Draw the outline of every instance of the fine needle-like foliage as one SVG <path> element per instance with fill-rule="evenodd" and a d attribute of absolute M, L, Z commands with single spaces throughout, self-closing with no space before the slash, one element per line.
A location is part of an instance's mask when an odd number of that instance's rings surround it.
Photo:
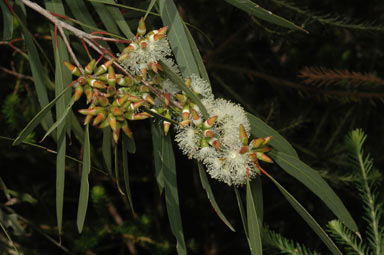
<path fill-rule="evenodd" d="M 359 192 L 360 198 L 363 204 L 364 212 L 363 219 L 367 226 L 365 231 L 366 235 L 364 244 L 361 244 L 360 240 L 357 240 L 356 236 L 345 228 L 342 224 L 337 221 L 333 221 L 329 223 L 329 228 L 338 241 L 347 247 L 346 251 L 354 255 L 353 251 L 358 254 L 369 254 L 378 255 L 383 254 L 384 228 L 381 224 L 383 208 L 382 207 L 383 203 L 378 201 L 378 195 L 375 189 L 378 178 L 371 178 L 378 175 L 378 170 L 374 168 L 372 159 L 369 154 L 364 152 L 363 145 L 367 137 L 362 130 L 358 129 L 351 132 L 346 138 L 346 144 L 350 151 L 350 159 L 354 172 L 358 177 L 355 182 L 355 185 Z"/>

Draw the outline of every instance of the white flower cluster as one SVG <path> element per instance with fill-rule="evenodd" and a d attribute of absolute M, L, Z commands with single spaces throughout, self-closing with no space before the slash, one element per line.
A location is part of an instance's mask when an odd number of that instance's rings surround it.
<path fill-rule="evenodd" d="M 204 124 L 196 125 L 193 121 L 187 126 L 183 128 L 179 128 L 175 139 L 183 153 L 202 162 L 206 167 L 208 172 L 212 178 L 222 181 L 230 185 L 238 185 L 246 183 L 247 178 L 253 176 L 256 172 L 255 165 L 250 157 L 248 152 L 241 152 L 243 145 L 240 138 L 240 123 L 249 135 L 250 125 L 243 108 L 239 105 L 233 103 L 224 99 L 214 99 L 211 88 L 208 83 L 196 75 L 191 75 L 191 87 L 193 91 L 200 95 L 202 102 L 206 108 L 210 118 L 215 118 L 214 124 L 208 128 L 204 128 Z M 212 132 L 213 136 L 207 136 L 206 132 Z"/>

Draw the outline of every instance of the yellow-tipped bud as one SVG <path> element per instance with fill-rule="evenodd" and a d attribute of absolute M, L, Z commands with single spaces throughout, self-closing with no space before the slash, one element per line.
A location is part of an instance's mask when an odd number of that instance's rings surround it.
<path fill-rule="evenodd" d="M 114 59 L 110 59 L 100 66 L 98 68 L 95 73 L 96 76 L 98 76 L 104 73 L 108 70 L 108 67 L 112 65 L 114 61 Z"/>
<path fill-rule="evenodd" d="M 78 84 L 75 89 L 74 96 L 74 100 L 75 102 L 78 101 L 83 93 L 84 89 L 83 88 L 80 84 Z"/>
<path fill-rule="evenodd" d="M 115 129 L 117 130 L 113 130 L 113 138 L 115 143 L 117 144 L 119 139 L 120 132 L 120 128 Z"/>
<path fill-rule="evenodd" d="M 80 68 L 78 68 L 69 62 L 68 61 L 64 61 L 64 64 L 72 74 L 76 76 L 80 76 L 81 74 L 80 70 L 78 69 Z"/>
<path fill-rule="evenodd" d="M 109 113 L 107 119 L 107 120 L 113 131 L 115 131 L 117 128 L 117 121 L 115 117 L 112 113 Z"/>
<path fill-rule="evenodd" d="M 102 122 L 103 121 L 104 121 L 107 115 L 108 114 L 104 111 L 103 111 L 99 113 L 98 113 L 93 122 L 92 125 L 95 126 Z"/>
<path fill-rule="evenodd" d="M 92 119 L 93 117 L 93 115 L 87 115 L 84 120 L 84 124 L 83 122 L 84 125 L 88 125 Z"/>
<path fill-rule="evenodd" d="M 109 85 L 111 86 L 115 86 L 116 82 L 116 76 L 114 68 L 111 66 L 108 67 L 108 71 L 107 80 Z"/>
<path fill-rule="evenodd" d="M 118 107 L 112 107 L 111 106 L 110 111 L 115 117 L 119 116 L 123 116 L 124 112 Z"/>
<path fill-rule="evenodd" d="M 123 121 L 122 126 L 121 128 L 126 135 L 131 139 L 133 139 L 133 135 L 131 130 L 130 129 L 128 125 L 128 122 L 127 121 Z"/>
<path fill-rule="evenodd" d="M 212 127 L 216 121 L 218 117 L 219 116 L 213 116 L 209 118 L 203 123 L 203 129 L 208 129 Z"/>
<path fill-rule="evenodd" d="M 89 85 L 85 85 L 84 88 L 84 92 L 86 96 L 87 100 L 87 104 L 88 104 L 92 101 L 93 95 L 93 90 Z"/>
<path fill-rule="evenodd" d="M 273 163 L 273 161 L 270 157 L 265 154 L 261 152 L 256 152 L 257 157 L 258 159 L 268 163 Z"/>
<path fill-rule="evenodd" d="M 86 66 L 84 69 L 85 73 L 85 74 L 89 75 L 87 74 L 92 74 L 94 70 L 96 64 L 96 60 L 94 59 L 92 59 Z"/>
<path fill-rule="evenodd" d="M 180 127 L 183 128 L 184 128 L 190 124 L 190 120 L 189 119 L 185 119 L 187 120 L 184 120 L 180 122 L 179 123 Z"/>
<path fill-rule="evenodd" d="M 141 36 L 145 35 L 146 31 L 146 27 L 145 24 L 144 17 L 142 17 L 139 22 L 137 30 L 137 34 L 140 36 Z"/>
<path fill-rule="evenodd" d="M 250 144 L 251 149 L 255 149 L 263 145 L 263 144 L 265 140 L 264 138 L 256 138 L 258 139 L 254 139 L 250 142 L 249 146 Z"/>
<path fill-rule="evenodd" d="M 243 125 L 241 123 L 239 128 L 240 132 L 240 139 L 243 145 L 248 145 L 248 137 L 245 129 Z"/>

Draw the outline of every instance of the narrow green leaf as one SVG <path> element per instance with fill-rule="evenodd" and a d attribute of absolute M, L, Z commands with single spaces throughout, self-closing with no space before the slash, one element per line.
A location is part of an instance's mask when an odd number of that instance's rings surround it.
<path fill-rule="evenodd" d="M 304 32 L 308 32 L 304 29 L 294 24 L 294 23 L 274 14 L 271 12 L 261 7 L 257 4 L 249 0 L 225 0 L 225 1 L 234 6 L 246 12 L 251 15 L 271 23 L 290 29 L 303 31 Z"/>
<path fill-rule="evenodd" d="M 65 120 L 68 114 L 71 110 L 74 103 L 75 103 L 74 98 L 72 98 L 68 105 L 66 107 L 64 111 L 59 117 L 59 118 L 49 129 L 45 134 L 43 138 L 40 140 L 42 141 L 54 130 L 61 124 L 63 120 Z"/>
<path fill-rule="evenodd" d="M 49 132 L 47 132 L 43 139 L 51 132 L 53 131 L 56 124 L 57 130 L 57 145 L 56 168 L 56 212 L 58 231 L 59 235 L 61 234 L 62 228 L 63 209 L 64 197 L 65 175 L 66 144 L 66 130 L 69 135 L 71 134 L 71 119 L 67 112 L 71 110 L 73 103 L 71 101 L 69 108 L 65 106 L 71 99 L 71 92 L 69 89 L 63 98 L 58 101 L 56 105 L 56 123 L 51 127 Z M 59 36 L 55 38 L 54 26 L 51 25 L 50 29 L 55 59 L 55 96 L 59 95 L 64 90 L 66 85 L 70 84 L 72 79 L 72 75 L 64 66 L 63 61 L 69 59 L 69 55 L 63 39 Z M 64 7 L 61 1 L 53 1 L 45 0 L 45 5 L 47 10 L 61 15 L 65 15 Z M 66 122 L 62 122 L 65 118 Z"/>
<path fill-rule="evenodd" d="M 120 4 L 114 3 L 116 2 L 111 2 L 107 0 L 87 0 L 90 2 L 102 3 L 106 4 L 120 8 L 122 8 L 132 10 L 137 12 L 146 13 L 146 10 L 138 8 L 133 7 L 131 6 Z M 156 16 L 160 16 L 160 14 L 152 12 L 148 12 L 152 15 Z"/>
<path fill-rule="evenodd" d="M 97 28 L 98 27 L 91 14 L 90 13 L 85 1 L 71 0 L 66 0 L 67 5 L 69 8 L 74 17 L 81 22 L 88 25 L 86 26 L 82 25 L 82 28 L 85 32 L 90 33 L 95 31 L 91 29 L 88 26 L 91 26 L 95 28 Z M 110 49 L 109 48 L 108 44 L 103 41 L 98 41 L 99 44 L 108 49 Z"/>
<path fill-rule="evenodd" d="M 82 232 L 85 220 L 88 203 L 89 195 L 89 184 L 88 177 L 90 172 L 91 164 L 91 153 L 90 146 L 89 131 L 89 127 L 87 124 L 85 131 L 84 147 L 83 154 L 83 161 L 81 179 L 80 191 L 79 198 L 77 216 L 77 225 L 79 233 L 81 233 Z"/>
<path fill-rule="evenodd" d="M 162 132 L 161 128 L 157 125 L 151 122 L 151 130 L 153 147 L 154 159 L 156 175 L 156 180 L 159 188 L 160 194 L 163 192 L 164 188 L 164 177 L 163 173 L 162 144 Z"/>
<path fill-rule="evenodd" d="M 127 138 L 127 150 L 128 152 L 134 154 L 136 151 L 136 147 L 135 140 L 131 139 L 128 139 L 129 138 L 125 136 L 123 136 Z"/>
<path fill-rule="evenodd" d="M 192 52 L 199 71 L 201 77 L 209 83 L 210 83 L 210 80 L 206 69 L 202 58 L 197 46 L 188 28 L 184 22 L 184 28 L 186 32 L 187 38 L 191 47 Z"/>
<path fill-rule="evenodd" d="M 110 14 L 117 25 L 126 37 L 126 38 L 130 39 L 134 37 L 135 36 L 133 32 L 131 30 L 124 18 L 124 17 L 119 9 L 119 8 L 112 6 L 106 6 L 107 9 Z M 105 0 L 105 3 L 108 4 L 113 4 L 116 3 L 112 0 Z"/>
<path fill-rule="evenodd" d="M 101 21 L 105 27 L 108 32 L 119 36 L 120 32 L 113 17 L 112 16 L 105 5 L 101 3 L 93 2 L 91 2 L 91 3 L 98 14 L 99 18 L 100 16 Z M 119 43 L 116 44 L 116 45 L 121 52 L 124 48 L 125 48 L 123 44 Z"/>
<path fill-rule="evenodd" d="M 103 131 L 102 151 L 103 158 L 110 176 L 112 176 L 112 160 L 111 141 L 112 143 L 111 136 L 111 129 L 109 128 L 104 128 Z"/>
<path fill-rule="evenodd" d="M 222 212 L 216 201 L 211 188 L 210 184 L 203 166 L 201 162 L 197 162 L 198 166 L 201 183 L 204 190 L 206 190 L 206 192 L 212 206 L 219 217 L 224 223 L 226 225 L 234 232 L 236 232 L 232 225 L 230 223 Z"/>
<path fill-rule="evenodd" d="M 129 181 L 128 162 L 128 150 L 129 144 L 128 144 L 130 139 L 126 136 L 123 136 L 122 143 L 122 149 L 123 169 L 123 175 L 125 186 L 126 193 L 130 206 L 133 215 L 135 215 L 135 213 L 133 205 L 132 198 Z"/>
<path fill-rule="evenodd" d="M 256 212 L 258 216 L 260 228 L 262 228 L 263 222 L 263 210 L 264 212 L 263 205 L 263 195 L 261 178 L 258 174 L 255 179 L 254 178 L 252 182 L 250 182 L 252 197 L 253 195 L 256 211 Z"/>
<path fill-rule="evenodd" d="M 0 1 L 0 7 L 2 11 L 3 17 L 3 40 L 9 40 L 12 38 L 13 32 L 13 16 L 11 12 L 8 7 L 5 3 L 4 1 Z M 14 3 L 10 2 L 11 5 Z"/>
<path fill-rule="evenodd" d="M 171 228 L 173 234 L 176 238 L 177 242 L 176 248 L 179 255 L 186 255 L 186 245 L 184 239 L 182 224 L 179 205 L 179 200 L 177 184 L 175 159 L 170 135 L 166 136 L 166 137 L 162 135 L 163 144 L 162 148 L 163 166 L 163 172 L 164 180 L 165 194 L 166 206 Z"/>
<path fill-rule="evenodd" d="M 120 185 L 120 178 L 119 169 L 118 152 L 118 148 L 117 144 L 115 144 L 114 149 L 114 159 L 115 175 L 116 185 L 120 194 L 124 196 L 125 194 L 121 188 Z"/>
<path fill-rule="evenodd" d="M 164 25 L 168 27 L 168 32 L 167 36 L 169 40 L 174 54 L 178 65 L 185 79 L 193 74 L 198 74 L 199 70 L 196 63 L 185 31 L 183 22 L 173 1 L 171 0 L 159 0 L 160 10 L 161 17 Z"/>
<path fill-rule="evenodd" d="M 61 97 L 65 94 L 67 90 L 71 89 L 71 86 L 67 86 L 57 97 L 48 104 L 38 113 L 34 116 L 34 117 L 20 133 L 13 143 L 13 145 L 17 145 L 21 143 L 34 129 L 42 120 L 48 113 L 49 111 Z"/>
<path fill-rule="evenodd" d="M 243 202 L 237 187 L 234 186 L 234 189 L 236 197 L 239 210 L 241 218 L 244 231 L 245 234 L 248 242 L 249 246 L 251 245 L 250 242 L 248 231 L 247 222 L 247 220 L 243 204 Z"/>
<path fill-rule="evenodd" d="M 76 139 L 83 145 L 84 137 L 84 131 L 77 118 L 77 117 L 73 111 L 71 111 L 71 130 L 72 130 L 74 134 Z"/>
<path fill-rule="evenodd" d="M 256 137 L 263 137 L 272 136 L 272 138 L 269 143 L 271 145 L 277 150 L 285 153 L 294 157 L 298 158 L 297 152 L 294 149 L 286 139 L 284 138 L 275 130 L 260 119 L 250 113 L 247 113 L 247 118 L 249 119 L 251 126 L 251 134 Z"/>
<path fill-rule="evenodd" d="M 47 93 L 46 84 L 45 86 L 46 81 L 45 70 L 42 64 L 35 44 L 34 43 L 34 37 L 28 29 L 22 20 L 26 19 L 24 13 L 18 8 L 14 8 L 17 13 L 16 19 L 17 18 L 21 27 L 24 36 L 24 40 L 28 53 L 31 70 L 39 103 L 42 109 L 48 105 L 49 101 Z M 53 124 L 53 120 L 51 112 L 48 110 L 40 120 L 42 125 L 45 130 Z"/>
<path fill-rule="evenodd" d="M 152 9 L 157 0 L 151 0 L 150 4 L 149 5 L 145 14 L 144 19 L 144 21 Z"/>
<path fill-rule="evenodd" d="M 0 188 L 3 192 L 7 200 L 11 199 L 11 197 L 6 186 L 6 185 L 1 177 L 0 178 Z"/>
<path fill-rule="evenodd" d="M 332 240 L 316 221 L 309 213 L 293 196 L 270 175 L 267 175 L 268 178 L 272 180 L 272 181 L 278 188 L 291 205 L 298 213 L 307 223 L 312 229 L 320 238 L 329 249 L 334 255 L 342 255 L 342 254 L 338 248 Z"/>
<path fill-rule="evenodd" d="M 358 232 L 358 228 L 355 222 L 343 203 L 340 199 L 332 189 L 318 173 L 307 165 L 295 157 L 282 152 L 271 151 L 270 155 L 274 160 L 282 169 L 302 183 L 322 200 L 333 213 L 337 216 L 340 221 L 354 232 Z"/>
<path fill-rule="evenodd" d="M 255 203 L 252 193 L 251 188 L 249 181 L 250 180 L 247 180 L 246 189 L 246 203 L 247 213 L 248 229 L 250 244 L 251 254 L 254 255 L 261 255 L 262 253 L 262 246 L 260 228 L 259 218 L 256 212 Z"/>
<path fill-rule="evenodd" d="M 180 87 L 180 89 L 184 91 L 187 95 L 199 108 L 203 114 L 205 119 L 207 119 L 210 117 L 209 116 L 205 107 L 200 100 L 184 83 L 181 78 L 170 69 L 165 63 L 160 60 L 160 62 L 163 68 L 165 73 L 169 79 Z"/>

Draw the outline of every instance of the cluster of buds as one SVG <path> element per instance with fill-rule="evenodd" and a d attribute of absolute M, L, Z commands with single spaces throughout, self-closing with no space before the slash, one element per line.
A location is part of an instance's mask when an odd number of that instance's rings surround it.
<path fill-rule="evenodd" d="M 267 145 L 271 137 L 253 139 L 249 143 L 250 124 L 242 107 L 224 99 L 215 99 L 209 83 L 194 74 L 185 80 L 185 86 L 191 90 L 201 101 L 207 111 L 208 115 L 203 115 L 202 111 L 189 96 L 165 76 L 159 60 L 171 68 L 176 68 L 171 58 L 171 50 L 166 37 L 167 26 L 147 33 L 143 18 L 141 19 L 137 31 L 137 35 L 116 59 L 112 59 L 97 67 L 97 61 L 91 60 L 85 67 L 83 72 L 69 62 L 64 63 L 76 78 L 74 96 L 75 101 L 79 100 L 84 93 L 88 107 L 78 111 L 85 116 L 84 125 L 91 124 L 100 128 L 110 127 L 113 131 L 113 139 L 117 144 L 121 129 L 129 138 L 133 139 L 132 133 L 128 125 L 128 121 L 141 120 L 161 115 L 165 136 L 169 131 L 171 123 L 177 123 L 175 139 L 183 153 L 202 162 L 211 176 L 230 185 L 240 185 L 260 171 L 259 160 L 272 163 L 272 159 L 265 154 L 271 150 Z M 114 65 L 121 66 L 125 69 L 123 75 L 115 72 Z"/>
<path fill-rule="evenodd" d="M 96 68 L 96 61 L 93 59 L 85 66 L 83 75 L 77 67 L 68 62 L 64 62 L 73 75 L 78 77 L 74 85 L 75 89 L 74 96 L 76 101 L 80 99 L 84 93 L 86 97 L 86 101 L 89 106 L 87 109 L 80 109 L 79 113 L 85 115 L 84 125 L 89 124 L 93 120 L 92 125 L 101 128 L 110 127 L 113 131 L 113 138 L 117 144 L 121 129 L 129 138 L 133 139 L 132 133 L 128 125 L 128 120 L 143 120 L 152 116 L 145 112 L 139 112 L 139 107 L 149 107 L 154 104 L 154 100 L 148 88 L 140 83 L 141 77 L 134 77 L 120 74 L 116 74 L 113 65 L 113 59 L 107 61 L 103 64 Z"/>
<path fill-rule="evenodd" d="M 170 56 L 171 52 L 168 41 L 166 39 L 166 34 L 168 27 L 163 27 L 157 30 L 153 30 L 147 33 L 146 32 L 146 27 L 143 18 L 140 18 L 139 24 L 136 37 L 132 41 L 123 51 L 119 56 L 118 61 L 129 70 L 136 74 L 140 74 L 145 81 L 147 77 L 148 70 L 152 70 L 154 73 L 158 73 L 158 70 L 161 69 L 161 65 L 159 64 L 159 60 L 165 60 L 166 56 Z"/>

